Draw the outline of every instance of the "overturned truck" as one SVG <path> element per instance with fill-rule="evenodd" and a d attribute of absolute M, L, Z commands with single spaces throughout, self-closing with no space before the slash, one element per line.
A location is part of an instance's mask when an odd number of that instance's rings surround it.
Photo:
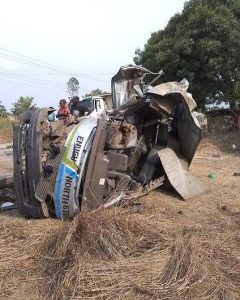
<path fill-rule="evenodd" d="M 112 79 L 113 110 L 108 112 L 99 118 L 88 116 L 79 118 L 74 117 L 66 125 L 61 119 L 50 123 L 47 118 L 54 110 L 47 108 L 39 109 L 25 115 L 20 124 L 14 128 L 14 184 L 17 205 L 20 212 L 26 216 L 36 218 L 55 216 L 60 219 L 67 219 L 71 218 L 81 211 L 87 212 L 119 203 L 133 200 L 163 185 L 171 186 L 182 198 L 186 200 L 204 193 L 204 187 L 194 176 L 189 173 L 189 167 L 201 138 L 201 129 L 191 112 L 196 107 L 196 103 L 188 92 L 186 82 L 170 82 L 152 86 L 161 75 L 161 72 L 155 74 L 142 67 L 129 65 L 121 68 Z M 155 77 L 151 84 L 144 84 L 144 78 L 149 75 Z"/>

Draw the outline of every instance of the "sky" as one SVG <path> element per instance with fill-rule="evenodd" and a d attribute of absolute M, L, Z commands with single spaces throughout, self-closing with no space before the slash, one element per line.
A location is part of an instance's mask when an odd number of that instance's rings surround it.
<path fill-rule="evenodd" d="M 12 104 L 21 96 L 34 96 L 34 101 L 39 107 L 50 106 L 57 107 L 59 99 L 67 98 L 67 82 L 72 75 L 80 81 L 80 97 L 96 88 L 109 91 L 111 78 L 118 70 L 120 66 L 133 63 L 133 58 L 136 48 L 143 49 L 144 45 L 150 37 L 151 33 L 164 28 L 171 17 L 176 13 L 182 11 L 185 0 L 120 0 L 43 0 L 39 1 L 33 0 L 10 0 L 1 2 L 0 19 L 0 100 L 9 110 Z"/>

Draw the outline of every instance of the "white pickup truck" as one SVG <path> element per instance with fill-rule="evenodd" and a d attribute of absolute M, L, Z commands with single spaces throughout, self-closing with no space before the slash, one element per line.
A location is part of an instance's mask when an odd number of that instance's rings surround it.
<path fill-rule="evenodd" d="M 89 110 L 90 112 L 92 109 L 91 115 L 98 117 L 105 113 L 105 104 L 103 98 L 100 96 L 91 96 L 84 98 L 80 101 L 82 106 L 83 106 Z"/>

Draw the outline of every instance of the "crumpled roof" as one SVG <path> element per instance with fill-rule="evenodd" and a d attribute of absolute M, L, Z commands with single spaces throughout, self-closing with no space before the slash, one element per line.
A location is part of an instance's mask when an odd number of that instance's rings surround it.
<path fill-rule="evenodd" d="M 187 90 L 186 86 L 185 86 L 178 82 L 165 82 L 167 83 L 162 83 L 153 87 L 149 87 L 151 88 L 147 91 L 147 94 L 156 94 L 163 97 L 175 94 L 180 94 L 184 99 L 190 110 L 191 111 L 193 111 L 196 107 L 197 105 L 195 101 L 192 97 L 192 94 L 188 93 Z"/>

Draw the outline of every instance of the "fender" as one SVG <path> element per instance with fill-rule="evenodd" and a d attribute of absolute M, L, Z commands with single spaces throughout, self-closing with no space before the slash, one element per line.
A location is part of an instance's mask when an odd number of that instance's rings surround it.
<path fill-rule="evenodd" d="M 194 197 L 202 195 L 206 192 L 206 189 L 202 183 L 194 176 L 188 171 L 188 167 L 184 167 L 184 164 L 181 164 L 181 162 L 174 151 L 170 148 L 165 148 L 158 151 L 157 152 L 165 172 L 167 177 L 170 182 L 172 186 L 181 196 L 184 200 L 188 200 Z"/>
<path fill-rule="evenodd" d="M 77 214 L 80 210 L 81 199 L 80 198 L 80 188 L 83 178 L 85 169 L 86 161 L 87 160 L 95 133 L 97 124 L 97 118 L 93 117 L 82 118 L 82 119 L 78 125 L 76 125 L 69 135 L 65 143 L 65 148 L 61 162 L 60 162 L 55 184 L 54 193 L 54 198 L 56 214 L 57 218 L 62 219 L 68 219 Z"/>

